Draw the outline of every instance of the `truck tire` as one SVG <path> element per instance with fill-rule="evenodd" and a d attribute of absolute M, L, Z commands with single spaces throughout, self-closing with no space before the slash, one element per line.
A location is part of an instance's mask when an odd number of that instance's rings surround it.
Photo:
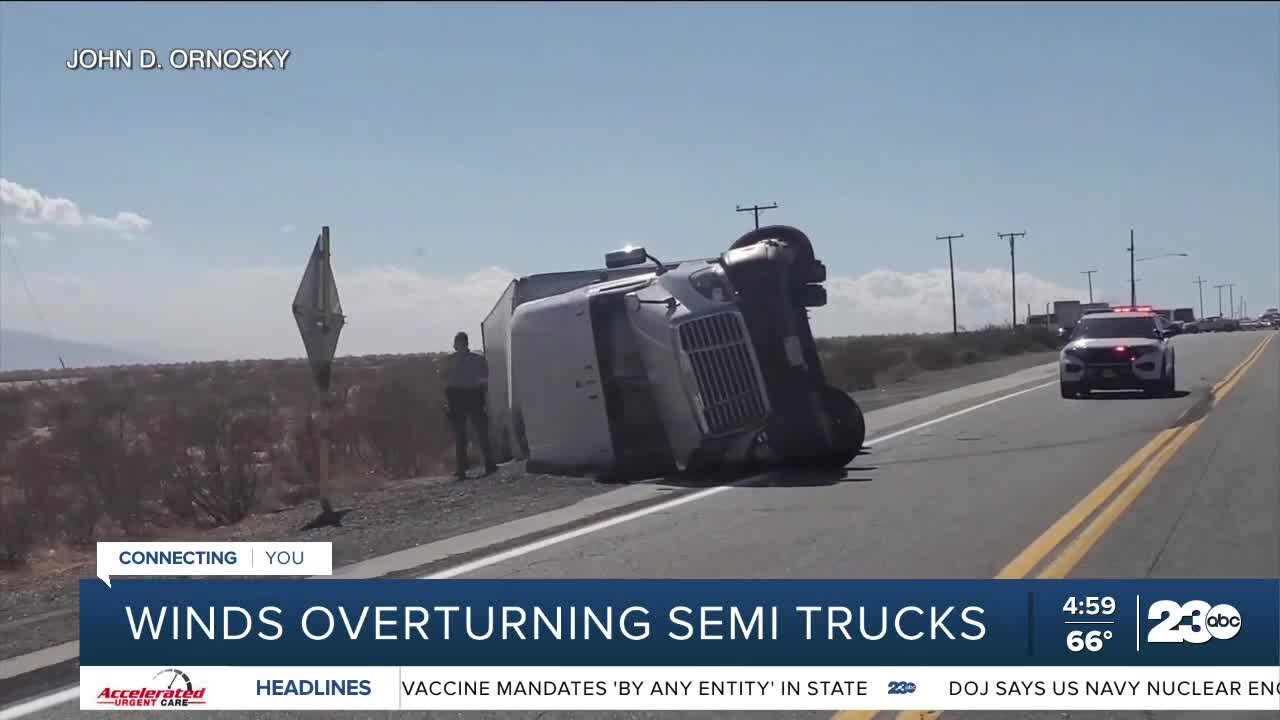
<path fill-rule="evenodd" d="M 805 233 L 794 227 L 783 225 L 772 225 L 758 228 L 743 235 L 731 245 L 729 249 L 736 249 L 749 246 L 768 239 L 776 239 L 795 249 L 798 255 L 796 265 L 810 266 L 817 260 L 810 240 Z"/>
<path fill-rule="evenodd" d="M 865 419 L 861 410 L 850 395 L 836 387 L 826 386 L 823 391 L 823 402 L 824 408 L 832 425 L 833 442 L 834 448 L 820 460 L 823 467 L 837 469 L 844 468 L 860 454 L 865 440 Z"/>

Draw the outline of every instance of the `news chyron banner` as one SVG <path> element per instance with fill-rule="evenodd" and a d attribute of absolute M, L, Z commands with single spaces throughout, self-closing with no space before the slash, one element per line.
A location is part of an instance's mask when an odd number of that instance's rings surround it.
<path fill-rule="evenodd" d="M 572 580 L 256 578 L 147 578 L 83 580 L 80 590 L 81 708 L 85 710 L 155 709 L 279 711 L 318 710 L 559 710 L 563 711 L 824 710 L 1274 710 L 1280 707 L 1280 583 L 1275 580 L 916 580 Z"/>

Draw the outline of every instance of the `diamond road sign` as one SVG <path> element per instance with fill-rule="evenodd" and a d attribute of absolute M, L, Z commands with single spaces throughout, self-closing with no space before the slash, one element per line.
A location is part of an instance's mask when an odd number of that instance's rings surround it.
<path fill-rule="evenodd" d="M 292 305 L 292 311 L 296 321 L 318 386 L 325 391 L 329 389 L 332 362 L 335 354 L 339 335 L 345 322 L 330 261 L 329 242 L 329 229 L 326 225 L 318 237 Z"/>

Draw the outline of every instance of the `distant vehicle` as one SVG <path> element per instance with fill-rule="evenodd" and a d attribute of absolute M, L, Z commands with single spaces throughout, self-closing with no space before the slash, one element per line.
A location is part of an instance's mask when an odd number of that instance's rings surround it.
<path fill-rule="evenodd" d="M 1273 328 L 1280 328 L 1280 309 L 1274 308 L 1268 308 L 1259 318 Z"/>
<path fill-rule="evenodd" d="M 1069 343 L 1060 353 L 1060 388 L 1063 399 L 1085 396 L 1095 390 L 1137 389 L 1151 395 L 1172 395 L 1176 388 L 1176 352 L 1169 340 L 1179 332 L 1148 306 L 1113 308 L 1113 312 L 1086 315 L 1076 326 Z"/>
<path fill-rule="evenodd" d="M 1056 318 L 1060 330 L 1065 330 L 1069 333 L 1074 327 L 1082 315 L 1082 305 L 1079 301 L 1072 300 L 1068 301 L 1055 301 L 1053 305 L 1053 314 Z"/>
<path fill-rule="evenodd" d="M 1223 332 L 1236 331 L 1240 329 L 1240 324 L 1238 320 L 1218 316 L 1202 319 L 1199 324 L 1201 332 Z"/>
<path fill-rule="evenodd" d="M 1197 319 L 1193 308 L 1178 308 L 1173 311 L 1173 315 L 1172 319 L 1175 321 L 1184 323 L 1193 322 Z"/>

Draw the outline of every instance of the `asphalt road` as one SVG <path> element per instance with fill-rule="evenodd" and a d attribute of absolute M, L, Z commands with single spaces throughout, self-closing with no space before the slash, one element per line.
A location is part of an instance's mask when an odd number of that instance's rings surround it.
<path fill-rule="evenodd" d="M 1280 450 L 1280 341 L 1271 343 L 1248 372 L 1214 404 L 1209 391 L 1267 336 L 1262 332 L 1184 336 L 1177 339 L 1180 397 L 1149 399 L 1137 395 L 1065 401 L 1051 384 L 872 445 L 842 480 L 771 477 L 531 551 L 469 572 L 468 577 L 563 577 L 990 578 L 1001 573 L 1071 509 L 1163 430 L 1197 423 L 1161 470 L 1091 545 L 1075 546 L 1080 553 L 1067 562 L 1069 538 L 1045 549 L 1044 558 L 1033 557 L 1019 572 L 1033 576 L 1056 567 L 1073 577 L 1280 577 Z M 1080 713 L 946 713 L 944 717 L 1117 718 L 1139 720 L 1150 713 Z M 70 703 L 27 716 L 33 718 L 65 718 L 81 714 Z M 667 713 L 660 717 L 730 718 L 742 713 Z M 826 713 L 768 713 L 772 717 L 831 719 Z M 481 713 L 431 713 L 430 718 L 483 718 Z M 201 717 L 249 719 L 254 713 L 201 713 Z M 658 713 L 619 713 L 616 718 L 658 717 Z M 329 714 L 333 717 L 385 717 L 390 714 Z M 138 714 L 95 713 L 94 717 L 131 717 Z M 540 720 L 572 715 L 542 712 Z M 889 429 L 871 427 L 872 440 Z"/>

